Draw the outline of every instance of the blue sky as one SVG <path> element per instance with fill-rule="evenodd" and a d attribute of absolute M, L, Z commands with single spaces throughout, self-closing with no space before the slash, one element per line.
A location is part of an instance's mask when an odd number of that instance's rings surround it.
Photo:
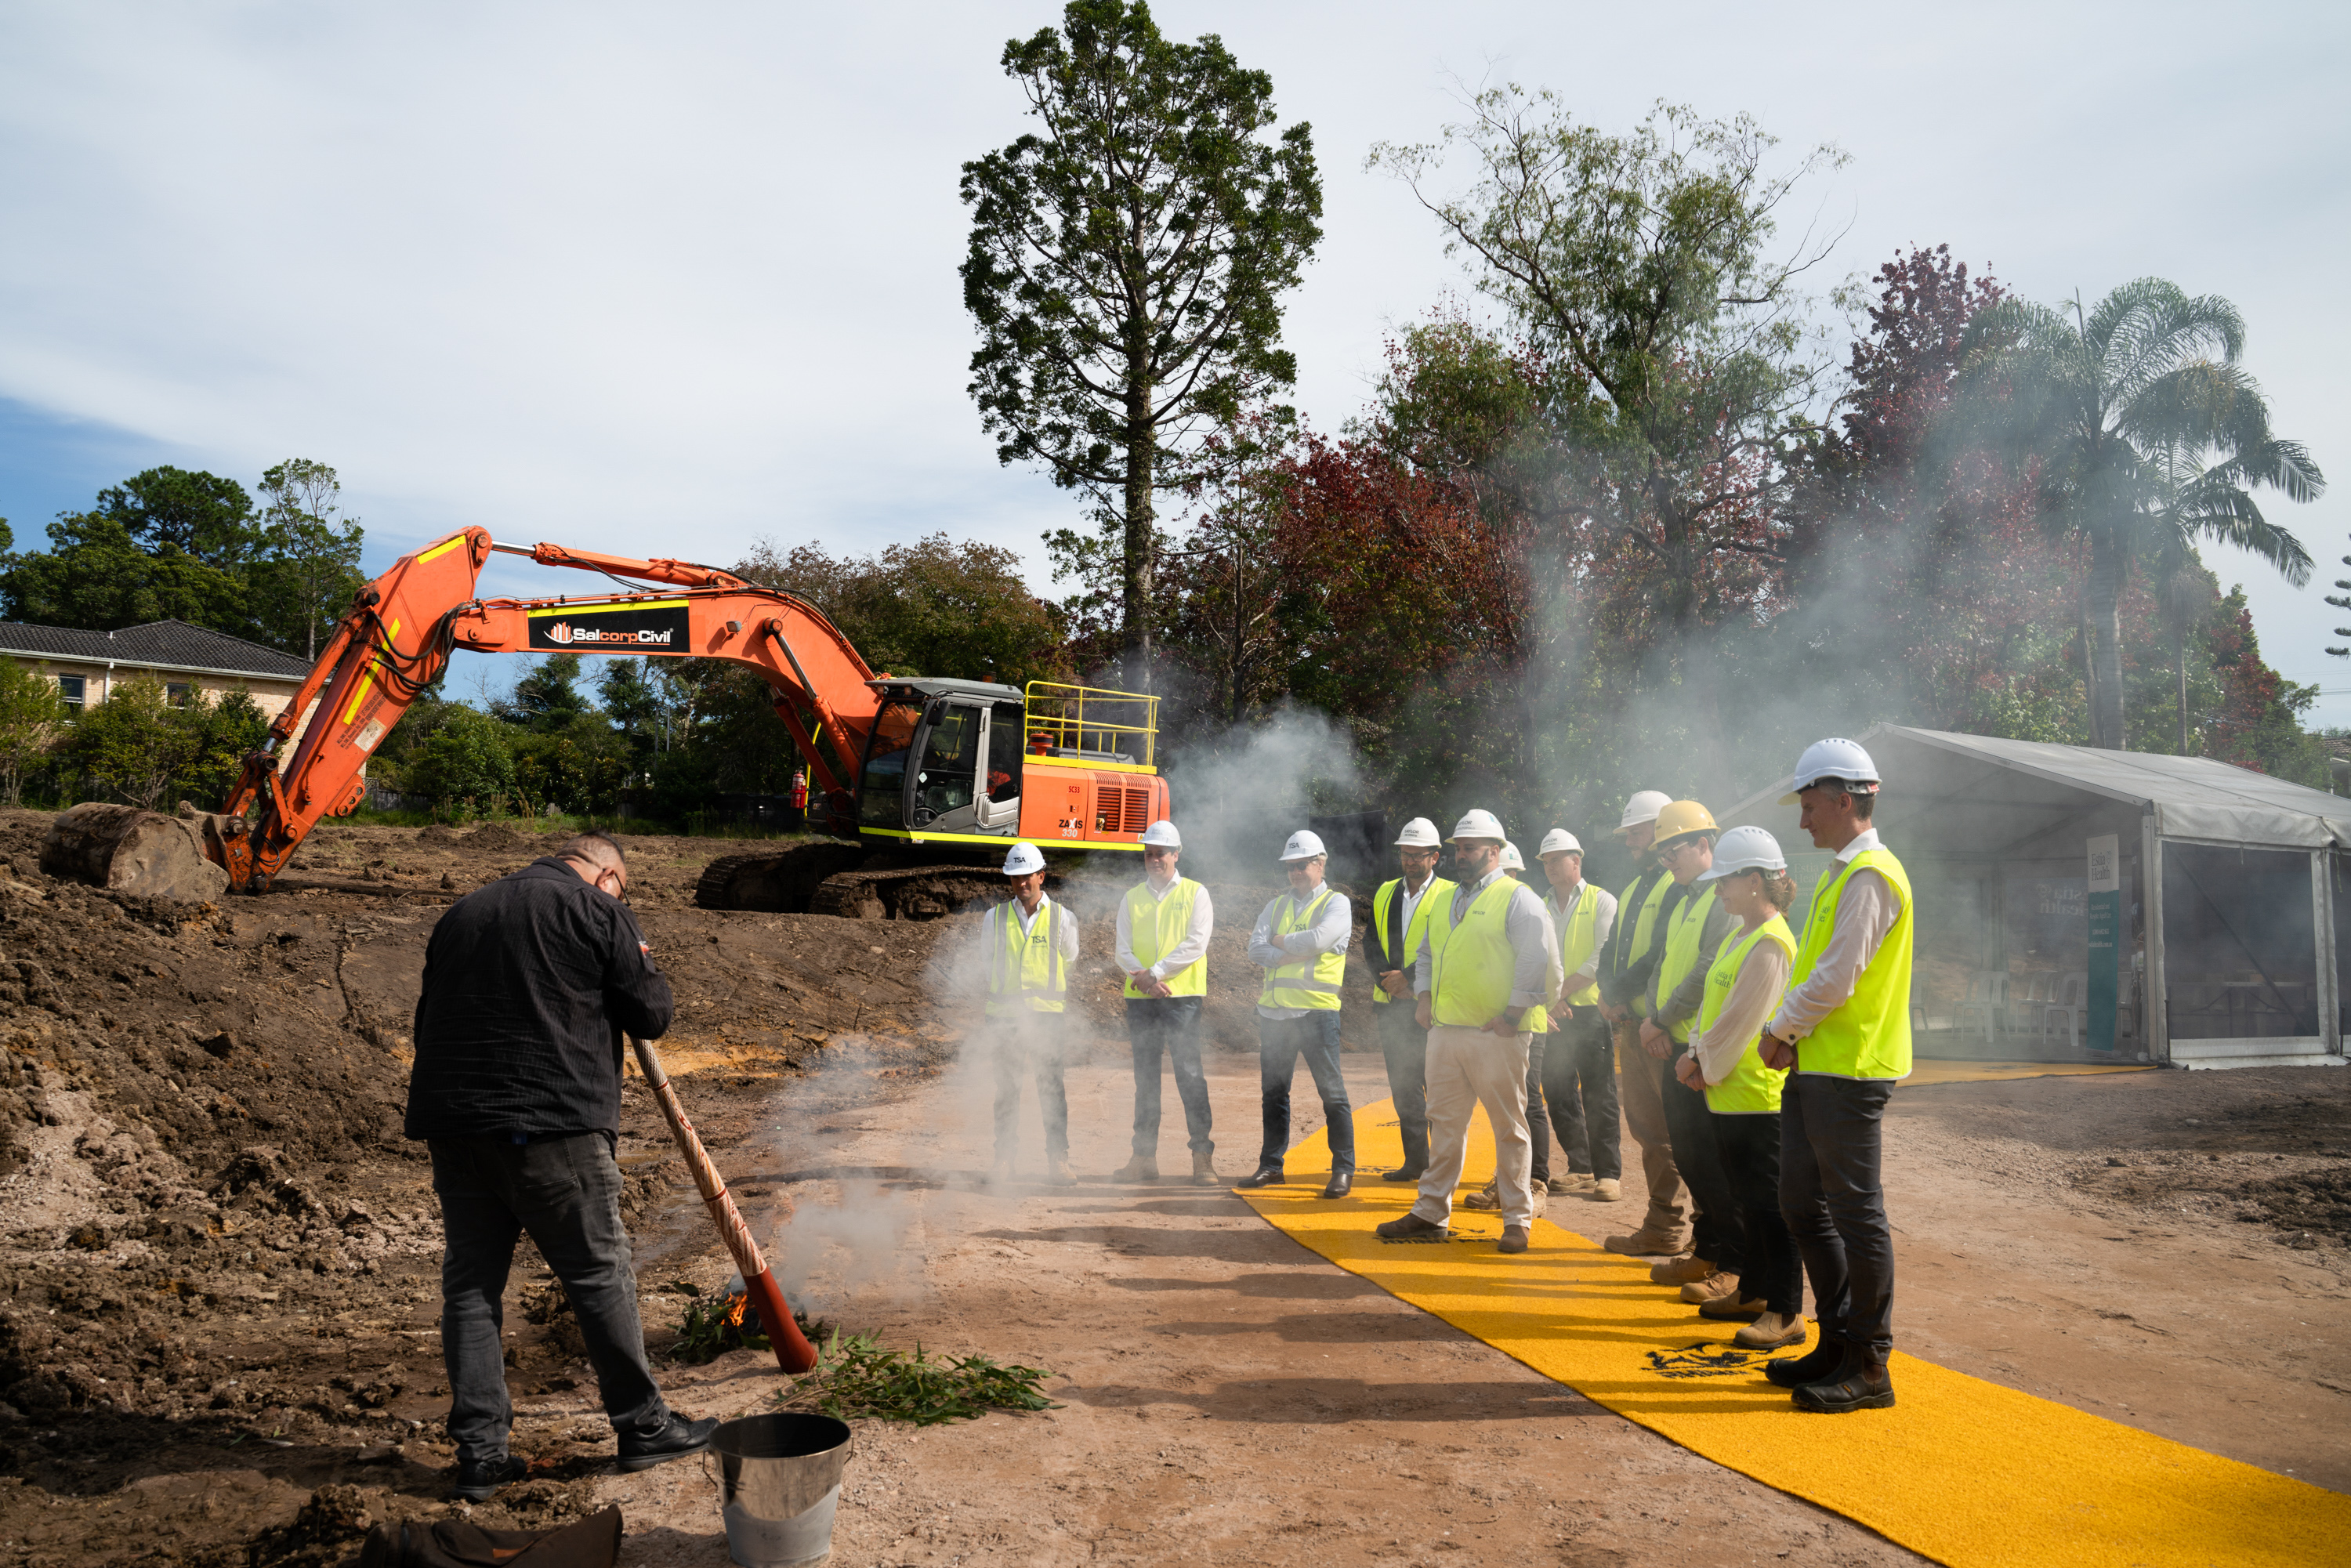
<path fill-rule="evenodd" d="M 1032 473 L 999 467 L 967 399 L 958 165 L 1021 132 L 1020 100 L 996 64 L 1006 38 L 1057 21 L 1058 5 L 232 5 L 176 7 L 82 3 L 0 11 L 0 506 L 24 549 L 55 513 L 144 465 L 174 461 L 245 479 L 293 455 L 335 464 L 379 567 L 420 540 L 478 521 L 503 538 L 726 562 L 760 537 L 860 552 L 942 528 L 1018 549 L 1043 587 L 1042 532 L 1072 520 L 1075 503 Z M 1157 6 L 1170 34 L 1217 32 L 1246 64 L 1270 71 L 1284 120 L 1311 120 L 1326 182 L 1326 240 L 1287 317 L 1309 419 L 1333 427 L 1361 405 L 1387 334 L 1465 283 L 1410 193 L 1363 165 L 1374 141 L 1428 141 L 1481 81 L 1552 87 L 1587 121 L 1625 128 L 1660 98 L 1760 117 L 1789 154 L 1830 141 L 1852 155 L 1792 212 L 1847 230 L 1828 272 L 1865 275 L 1902 245 L 1944 243 L 2021 292 L 2050 301 L 2151 274 L 2232 298 L 2252 324 L 2248 358 L 2278 417 L 2339 480 L 2335 497 L 2278 512 L 2327 567 L 2301 592 L 2252 562 L 2213 560 L 2251 591 L 2266 654 L 2292 678 L 2334 686 L 2320 716 L 2351 724 L 2351 664 L 2318 653 L 2341 617 L 2320 602 L 2351 523 L 2351 396 L 2342 386 L 2351 338 L 2340 287 L 2351 120 L 2340 108 L 2351 12 L 2308 6 L 2132 6 L 1975 5 L 1961 13 L 1873 5 L 1729 6 L 1284 5 Z M 565 585 L 500 562 L 494 591 Z"/>

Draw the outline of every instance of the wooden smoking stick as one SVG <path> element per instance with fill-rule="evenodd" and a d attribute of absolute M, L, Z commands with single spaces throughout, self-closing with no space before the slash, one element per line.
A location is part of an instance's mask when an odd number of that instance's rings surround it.
<path fill-rule="evenodd" d="M 817 1364 L 817 1353 L 801 1333 L 758 1245 L 686 1115 L 651 1042 L 630 1037 L 640 1070 L 661 1106 L 710 1214 L 745 1282 L 782 1371 L 795 1375 L 809 1372 Z"/>

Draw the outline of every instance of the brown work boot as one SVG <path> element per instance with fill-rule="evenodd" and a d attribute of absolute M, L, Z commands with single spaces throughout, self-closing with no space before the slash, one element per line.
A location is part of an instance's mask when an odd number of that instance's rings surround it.
<path fill-rule="evenodd" d="M 1116 1182 L 1134 1183 L 1159 1181 L 1159 1173 L 1155 1157 L 1135 1154 L 1125 1166 L 1112 1173 L 1110 1179 Z"/>
<path fill-rule="evenodd" d="M 1528 1228 L 1523 1226 L 1512 1224 L 1505 1226 L 1502 1235 L 1497 1245 L 1497 1252 L 1508 1254 L 1524 1253 L 1528 1247 Z"/>
<path fill-rule="evenodd" d="M 1675 1257 L 1687 1251 L 1690 1244 L 1688 1235 L 1677 1236 L 1645 1226 L 1630 1235 L 1606 1238 L 1603 1244 L 1606 1251 L 1626 1256 L 1654 1256 Z"/>
<path fill-rule="evenodd" d="M 1500 1208 L 1497 1181 L 1489 1181 L 1483 1187 L 1459 1200 L 1459 1207 L 1472 1211 L 1495 1212 Z"/>
<path fill-rule="evenodd" d="M 1596 1178 L 1587 1196 L 1593 1201 L 1614 1203 L 1622 1199 L 1621 1182 L 1616 1178 Z"/>
<path fill-rule="evenodd" d="M 1215 1169 L 1211 1154 L 1195 1152 L 1192 1155 L 1191 1185 L 1202 1186 L 1214 1186 L 1223 1185 Z"/>
<path fill-rule="evenodd" d="M 1004 1157 L 993 1161 L 987 1179 L 991 1185 L 1002 1185 L 1009 1183 L 1015 1179 L 1016 1171 L 1015 1163 L 1011 1158 Z"/>
<path fill-rule="evenodd" d="M 1681 1286 L 1711 1277 L 1717 1270 L 1716 1264 L 1691 1255 L 1674 1259 L 1653 1265 L 1648 1272 L 1651 1282 L 1657 1285 Z"/>
<path fill-rule="evenodd" d="M 1743 1298 L 1735 1288 L 1725 1294 L 1699 1306 L 1699 1316 L 1713 1321 L 1752 1321 L 1761 1317 L 1768 1311 L 1768 1301 L 1761 1298 Z"/>
<path fill-rule="evenodd" d="M 1786 1315 L 1766 1312 L 1753 1322 L 1738 1331 L 1730 1342 L 1739 1348 L 1752 1350 L 1776 1350 L 1803 1343 L 1807 1336 L 1806 1322 L 1801 1314 Z"/>
<path fill-rule="evenodd" d="M 1076 1181 L 1066 1158 L 1053 1158 L 1047 1162 L 1045 1179 L 1050 1184 L 1060 1186 L 1072 1186 Z"/>
<path fill-rule="evenodd" d="M 1680 1300 L 1689 1304 L 1702 1306 L 1728 1298 L 1736 1301 L 1741 1299 L 1736 1293 L 1740 1287 L 1740 1276 L 1727 1271 L 1718 1271 L 1700 1280 L 1682 1284 L 1679 1292 Z"/>
<path fill-rule="evenodd" d="M 1408 1212 L 1398 1218 L 1375 1226 L 1375 1234 L 1385 1240 L 1442 1239 L 1450 1233 L 1446 1225 L 1427 1220 Z"/>
<path fill-rule="evenodd" d="M 1595 1189 L 1595 1179 L 1587 1173 L 1571 1173 L 1562 1176 L 1552 1176 L 1548 1183 L 1548 1192 L 1552 1196 L 1590 1193 Z"/>

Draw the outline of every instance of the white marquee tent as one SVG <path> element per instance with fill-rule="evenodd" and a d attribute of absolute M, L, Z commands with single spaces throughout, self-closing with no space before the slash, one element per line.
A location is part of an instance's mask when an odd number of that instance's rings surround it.
<path fill-rule="evenodd" d="M 1860 736 L 1885 777 L 1876 823 L 1910 872 L 1917 893 L 1916 1019 L 1927 1053 L 2163 1061 L 2188 1067 L 2343 1062 L 2351 953 L 2351 801 L 2218 761 L 2003 739 L 1881 725 Z M 1780 782 L 1719 817 L 1724 826 L 1757 823 L 1777 833 L 1803 880 L 1827 858 L 1809 850 Z"/>

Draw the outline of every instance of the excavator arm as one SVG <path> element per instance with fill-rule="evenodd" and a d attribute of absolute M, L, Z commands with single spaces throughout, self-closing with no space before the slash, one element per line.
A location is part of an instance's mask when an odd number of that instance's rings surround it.
<path fill-rule="evenodd" d="M 774 706 L 810 766 L 837 821 L 852 811 L 856 778 L 881 702 L 873 671 L 821 613 L 792 594 L 759 588 L 718 569 L 670 559 L 634 559 L 541 543 L 528 548 L 496 543 L 484 529 L 469 528 L 406 556 L 361 591 L 298 694 L 275 721 L 204 839 L 206 853 L 225 866 L 233 889 L 266 888 L 321 818 L 352 810 L 365 794 L 364 764 L 415 699 L 444 673 L 453 651 L 618 653 L 728 660 L 758 670 L 774 693 Z M 493 552 L 604 574 L 620 591 L 532 599 L 478 599 L 478 575 Z M 817 743 L 829 742 L 833 763 Z"/>

